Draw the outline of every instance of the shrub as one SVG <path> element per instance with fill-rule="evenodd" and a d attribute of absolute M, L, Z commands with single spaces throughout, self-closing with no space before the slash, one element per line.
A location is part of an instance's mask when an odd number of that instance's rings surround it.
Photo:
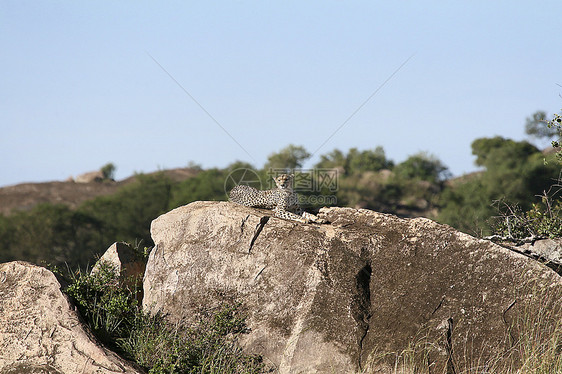
<path fill-rule="evenodd" d="M 227 170 L 217 169 L 210 169 L 208 170 L 202 171 L 196 176 L 174 185 L 171 191 L 171 195 L 168 207 L 170 209 L 199 200 L 201 201 L 210 200 L 226 200 L 225 187 L 225 180 L 228 174 Z"/>
<path fill-rule="evenodd" d="M 115 340 L 127 335 L 136 318 L 139 308 L 138 302 L 134 296 L 136 291 L 120 287 L 119 277 L 114 268 L 109 263 L 102 263 L 97 272 L 92 274 L 79 271 L 69 274 L 69 284 L 65 291 L 75 302 L 80 312 L 93 332 L 105 343 L 116 347 Z"/>
<path fill-rule="evenodd" d="M 547 191 L 559 174 L 559 167 L 551 162 L 552 156 L 545 157 L 537 148 L 526 142 L 518 142 L 500 137 L 476 139 L 472 144 L 473 152 L 477 157 L 476 164 L 487 168 L 463 183 L 449 185 L 440 198 L 440 204 L 442 208 L 439 215 L 439 220 L 469 233 L 489 235 L 493 230 L 490 226 L 489 220 L 495 213 L 492 203 L 499 200 L 508 202 L 513 206 L 518 206 L 523 211 L 527 211 L 532 207 L 533 197 Z"/>
<path fill-rule="evenodd" d="M 562 200 L 557 200 L 546 194 L 545 194 L 539 203 L 532 204 L 531 210 L 524 212 L 518 207 L 513 207 L 506 203 L 502 202 L 497 202 L 499 215 L 491 218 L 493 230 L 495 234 L 507 239 L 516 240 L 524 239 L 529 237 L 534 238 L 542 237 L 549 238 L 557 238 L 562 237 Z"/>
<path fill-rule="evenodd" d="M 160 315 L 150 315 L 143 312 L 135 297 L 137 289 L 122 288 L 119 275 L 109 264 L 101 264 L 99 270 L 92 274 L 79 271 L 66 275 L 56 269 L 55 271 L 66 278 L 69 284 L 64 291 L 75 301 L 80 312 L 94 333 L 101 341 L 154 374 L 167 373 L 242 373 L 253 374 L 267 372 L 260 356 L 244 354 L 237 344 L 237 338 L 247 331 L 240 304 L 224 304 L 213 310 L 204 310 L 199 314 L 198 322 L 191 326 L 171 324 Z"/>
<path fill-rule="evenodd" d="M 434 183 L 439 183 L 449 178 L 450 174 L 447 167 L 438 159 L 434 156 L 424 152 L 421 152 L 409 157 L 403 162 L 397 165 L 394 169 L 396 175 L 405 179 L 418 179 L 428 181 Z"/>
<path fill-rule="evenodd" d="M 114 180 L 116 167 L 113 163 L 109 163 L 105 165 L 99 170 L 102 172 L 103 178 L 105 180 Z"/>
<path fill-rule="evenodd" d="M 141 240 L 148 245 L 152 245 L 152 240 L 150 234 L 150 222 L 168 210 L 173 182 L 163 174 L 149 175 L 138 174 L 136 181 L 124 187 L 113 195 L 101 196 L 85 202 L 79 207 L 78 211 L 100 223 L 99 229 L 91 234 L 96 235 L 96 242 L 101 243 L 100 248 L 104 248 L 116 241 L 132 242 L 136 240 Z"/>
<path fill-rule="evenodd" d="M 29 211 L 17 211 L 6 217 L 0 217 L 0 261 L 24 260 L 36 263 L 40 263 L 47 260 L 58 265 L 69 262 L 74 265 L 87 263 L 94 254 L 92 249 L 97 247 L 96 234 L 99 228 L 99 222 L 94 218 L 81 213 L 61 204 L 42 203 L 37 205 Z"/>

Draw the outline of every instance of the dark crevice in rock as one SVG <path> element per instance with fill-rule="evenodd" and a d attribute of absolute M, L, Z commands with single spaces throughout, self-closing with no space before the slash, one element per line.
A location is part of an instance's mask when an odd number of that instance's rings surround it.
<path fill-rule="evenodd" d="M 553 263 L 551 262 L 546 262 L 541 259 L 539 259 L 539 261 L 556 272 L 557 274 L 562 276 L 562 265 Z"/>
<path fill-rule="evenodd" d="M 240 231 L 241 229 L 241 234 L 243 234 L 244 230 L 245 223 L 246 223 L 250 216 L 249 213 L 246 217 L 241 220 Z"/>
<path fill-rule="evenodd" d="M 250 216 L 249 213 L 246 217 L 241 220 L 240 229 L 240 235 L 239 239 L 235 242 L 235 246 L 236 245 L 242 240 L 244 232 L 244 228 L 246 223 Z"/>
<path fill-rule="evenodd" d="M 431 314 L 432 317 L 442 306 L 445 300 L 445 296 L 442 296 L 441 300 L 440 301 L 436 307 L 434 309 Z"/>
<path fill-rule="evenodd" d="M 263 229 L 266 223 L 269 221 L 270 217 L 268 216 L 263 216 L 260 220 L 260 221 L 256 226 L 253 237 L 252 237 L 248 251 L 249 254 L 256 240 Z"/>
<path fill-rule="evenodd" d="M 266 269 L 267 265 L 263 266 L 262 268 L 257 274 L 254 278 L 254 281 L 257 280 L 258 277 L 262 274 L 265 269 Z"/>
<path fill-rule="evenodd" d="M 446 322 L 445 341 L 445 348 L 447 355 L 446 374 L 456 374 L 455 366 L 453 359 L 453 343 L 452 339 L 453 327 L 453 318 L 449 317 Z"/>
<path fill-rule="evenodd" d="M 517 302 L 517 300 L 513 300 L 510 304 L 502 313 L 502 319 L 505 325 L 511 339 L 510 343 L 511 343 L 512 348 L 516 341 L 516 339 L 512 331 L 511 324 L 507 322 L 506 315 L 513 307 Z"/>
<path fill-rule="evenodd" d="M 371 265 L 367 264 L 356 274 L 356 284 L 358 296 L 357 305 L 357 313 L 355 317 L 359 327 L 363 332 L 359 341 L 359 349 L 358 366 L 360 370 L 362 370 L 363 348 L 364 341 L 369 331 L 369 323 L 371 316 L 371 298 L 370 287 L 372 271 Z"/>

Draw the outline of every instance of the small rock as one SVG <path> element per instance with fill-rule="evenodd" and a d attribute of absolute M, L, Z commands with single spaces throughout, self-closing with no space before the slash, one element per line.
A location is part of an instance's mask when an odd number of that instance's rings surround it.
<path fill-rule="evenodd" d="M 113 267 L 117 275 L 119 275 L 123 285 L 137 291 L 137 299 L 142 303 L 142 287 L 141 283 L 144 275 L 146 263 L 132 250 L 128 243 L 122 242 L 116 242 L 109 247 L 101 258 L 96 263 L 92 269 L 91 274 L 94 274 L 100 270 L 102 264 L 106 263 Z"/>
<path fill-rule="evenodd" d="M 538 240 L 533 243 L 526 243 L 516 249 L 541 259 L 553 265 L 560 267 L 562 267 L 562 239 L 541 239 L 543 240 Z"/>
<path fill-rule="evenodd" d="M 97 170 L 99 171 L 95 171 L 82 174 L 76 177 L 74 180 L 77 183 L 86 183 L 97 182 L 101 182 L 104 180 L 104 176 L 101 170 Z"/>

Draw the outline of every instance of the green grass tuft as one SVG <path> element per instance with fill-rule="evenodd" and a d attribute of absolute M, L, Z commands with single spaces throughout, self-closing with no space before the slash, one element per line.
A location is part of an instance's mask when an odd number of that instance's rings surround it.
<path fill-rule="evenodd" d="M 68 284 L 65 291 L 74 301 L 83 317 L 96 336 L 104 343 L 125 357 L 135 362 L 153 374 L 175 373 L 234 374 L 255 374 L 269 372 L 261 357 L 245 354 L 237 344 L 237 337 L 247 332 L 244 317 L 241 313 L 241 304 L 229 305 L 225 304 L 213 310 L 207 310 L 200 313 L 197 323 L 192 326 L 172 325 L 160 315 L 149 315 L 143 312 L 136 297 L 138 289 L 124 286 L 132 282 L 123 282 L 110 264 L 103 264 L 95 274 L 79 271 L 64 275 Z M 58 274 L 63 274 L 55 269 Z"/>

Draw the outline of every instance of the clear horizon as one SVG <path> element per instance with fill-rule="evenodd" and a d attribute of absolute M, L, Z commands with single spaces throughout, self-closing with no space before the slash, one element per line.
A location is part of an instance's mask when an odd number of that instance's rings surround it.
<path fill-rule="evenodd" d="M 562 53 L 557 25 L 562 3 L 553 0 L 537 3 L 518 1 L 451 3 L 433 1 L 393 3 L 359 1 L 263 2 L 250 1 L 228 2 L 69 2 L 4 1 L 0 3 L 0 43 L 2 47 L 0 95 L 0 155 L 1 163 L 0 186 L 65 179 L 91 171 L 111 162 L 117 166 L 116 177 L 121 180 L 135 173 L 186 167 L 191 160 L 205 168 L 225 166 L 239 160 L 261 168 L 269 155 L 290 144 L 301 145 L 314 155 L 304 167 L 312 167 L 322 155 L 335 150 L 384 148 L 388 158 L 398 163 L 423 150 L 438 157 L 456 176 L 476 170 L 470 146 L 474 139 L 499 135 L 517 140 L 530 140 L 524 133 L 525 118 L 542 109 L 551 115 L 562 109 Z"/>

